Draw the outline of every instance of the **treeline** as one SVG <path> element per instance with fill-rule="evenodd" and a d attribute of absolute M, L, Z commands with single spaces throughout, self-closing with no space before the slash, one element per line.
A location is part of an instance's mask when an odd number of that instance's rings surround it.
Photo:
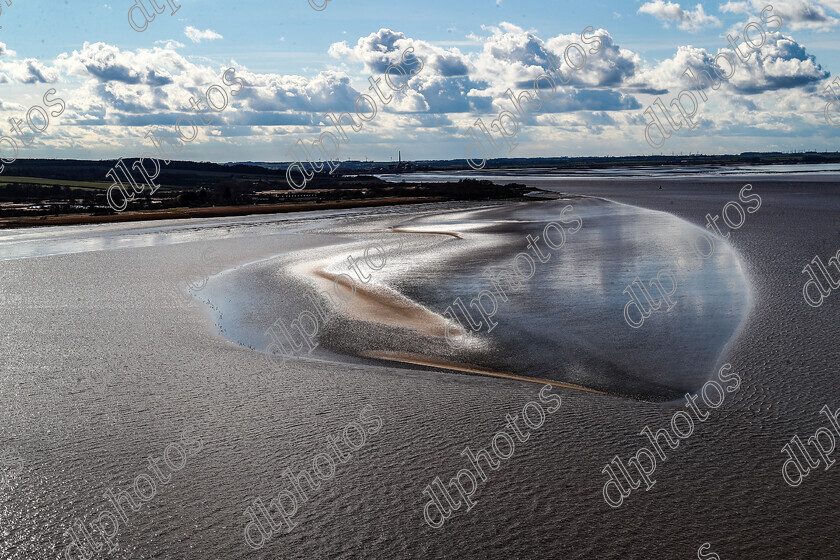
<path fill-rule="evenodd" d="M 450 200 L 489 200 L 515 198 L 523 196 L 534 189 L 521 184 L 513 183 L 505 185 L 498 185 L 486 180 L 464 179 L 457 182 L 445 183 L 385 183 L 372 187 L 371 190 L 379 195 L 407 197 L 417 196 L 428 197 L 444 197 Z"/>
<path fill-rule="evenodd" d="M 324 175 L 315 177 L 303 191 L 287 191 L 285 183 L 275 186 L 267 182 L 250 179 L 229 179 L 215 182 L 207 180 L 199 181 L 203 186 L 182 188 L 170 187 L 158 189 L 152 197 L 148 191 L 138 194 L 125 210 L 161 210 L 179 208 L 199 208 L 221 206 L 251 206 L 263 204 L 311 203 L 398 198 L 408 198 L 448 200 L 492 200 L 518 198 L 535 189 L 519 184 L 498 185 L 486 180 L 465 179 L 457 182 L 433 183 L 388 182 L 367 175 L 348 177 Z M 0 208 L 0 217 L 37 216 L 78 213 L 114 214 L 107 202 L 105 189 L 81 189 L 58 185 L 54 186 L 15 182 L 0 187 L 0 203 L 30 203 L 28 208 L 8 207 Z"/>

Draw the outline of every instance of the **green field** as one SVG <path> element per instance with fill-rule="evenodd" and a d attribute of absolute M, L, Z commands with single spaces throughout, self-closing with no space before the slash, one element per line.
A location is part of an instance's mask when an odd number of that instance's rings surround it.
<path fill-rule="evenodd" d="M 0 188 L 5 185 L 12 183 L 19 183 L 34 184 L 44 186 L 64 186 L 86 190 L 105 190 L 111 186 L 112 182 L 95 182 L 49 179 L 26 177 L 0 176 Z M 166 191 L 172 190 L 174 187 L 161 186 L 161 190 Z"/>
<path fill-rule="evenodd" d="M 74 181 L 47 179 L 28 177 L 18 177 L 8 176 L 6 177 L 0 177 L 0 185 L 12 183 L 24 183 L 44 185 L 56 185 L 92 189 L 98 190 L 101 189 L 106 189 L 112 184 L 103 182 L 102 183 L 94 182 Z"/>

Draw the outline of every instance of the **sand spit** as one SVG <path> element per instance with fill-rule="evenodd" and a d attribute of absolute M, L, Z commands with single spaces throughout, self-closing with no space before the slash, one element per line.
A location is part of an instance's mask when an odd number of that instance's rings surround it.
<path fill-rule="evenodd" d="M 462 240 L 462 236 L 459 232 L 425 230 L 413 229 L 398 227 L 391 230 L 398 233 L 425 234 L 446 235 L 454 237 Z"/>
<path fill-rule="evenodd" d="M 355 297 L 347 304 L 352 310 L 352 319 L 410 329 L 428 336 L 441 338 L 445 336 L 446 320 L 440 316 L 395 291 L 385 287 L 374 287 L 357 283 Z M 320 290 L 331 292 L 336 281 L 341 275 L 325 270 L 322 264 L 304 263 L 291 268 L 295 273 L 314 281 Z M 464 331 L 455 324 L 450 331 L 460 336 Z"/>
<path fill-rule="evenodd" d="M 609 394 L 597 390 L 554 380 L 536 378 L 497 371 L 490 370 L 452 361 L 440 359 L 434 360 L 430 359 L 426 356 L 401 352 L 373 351 L 367 351 L 360 354 L 371 358 L 453 370 L 490 376 L 542 384 L 548 384 L 559 387 L 604 395 Z"/>

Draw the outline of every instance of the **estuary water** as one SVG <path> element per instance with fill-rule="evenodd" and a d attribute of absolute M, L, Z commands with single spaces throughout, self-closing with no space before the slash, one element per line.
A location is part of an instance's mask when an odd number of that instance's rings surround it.
<path fill-rule="evenodd" d="M 63 558 L 82 523 L 97 545 L 103 543 L 92 526 L 103 512 L 117 514 L 105 491 L 131 491 L 141 475 L 154 477 L 147 458 L 160 458 L 188 427 L 204 444 L 145 504 L 120 519 L 117 550 L 102 549 L 90 558 L 265 559 L 288 558 L 690 558 L 707 541 L 722 558 L 826 558 L 837 545 L 832 499 L 838 470 L 814 469 L 798 489 L 782 480 L 783 444 L 831 425 L 818 410 L 840 406 L 836 371 L 840 356 L 835 295 L 816 310 L 802 301 L 803 264 L 836 254 L 839 190 L 823 180 L 753 181 L 763 205 L 705 260 L 691 248 L 706 219 L 738 196 L 743 181 L 715 182 L 611 182 L 546 187 L 587 196 L 545 201 L 447 204 L 229 219 L 6 231 L 0 279 L 3 349 L 0 377 L 3 485 L 0 489 L 0 557 L 18 560 Z M 510 414 L 536 398 L 541 385 L 486 375 L 515 374 L 612 394 L 554 387 L 563 405 L 480 486 L 474 511 L 460 510 L 438 531 L 423 522 L 424 486 L 471 466 L 461 450 L 487 448 Z M 625 460 L 650 443 L 640 430 L 666 428 L 686 401 L 669 401 L 680 387 L 695 388 L 726 361 L 743 383 L 656 467 L 654 488 L 636 491 L 615 511 L 603 502 L 604 466 L 617 455 Z M 294 531 L 276 534 L 257 552 L 243 538 L 247 507 L 291 487 L 284 470 L 302 471 L 369 405 L 385 426 L 298 507 Z M 499 301 L 493 331 L 462 326 L 453 349 L 441 334 L 447 307 L 490 289 L 484 269 L 505 267 L 523 251 L 535 260 L 535 273 Z M 655 310 L 637 330 L 624 323 L 625 288 L 637 277 L 646 282 L 666 268 L 678 274 L 673 308 Z M 264 331 L 278 321 L 290 324 L 313 305 L 311 295 L 328 317 L 311 354 L 302 348 L 294 357 L 268 354 Z M 356 296 L 339 309 L 326 279 L 338 273 L 355 276 L 347 257 L 363 266 Z M 554 220 L 564 228 L 566 241 L 558 250 L 543 245 L 544 225 Z M 366 267 L 363 251 L 380 244 L 388 258 L 377 271 Z M 538 236 L 545 263 L 529 248 L 527 235 Z M 271 363 L 270 379 L 259 377 Z"/>

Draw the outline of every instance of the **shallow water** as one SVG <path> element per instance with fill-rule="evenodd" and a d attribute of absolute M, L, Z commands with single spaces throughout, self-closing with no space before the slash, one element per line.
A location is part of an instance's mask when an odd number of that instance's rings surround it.
<path fill-rule="evenodd" d="M 257 215 L 232 218 L 180 219 L 128 223 L 20 228 L 0 230 L 0 260 L 56 255 L 129 248 L 151 247 L 200 241 L 241 238 L 281 233 L 294 233 L 303 232 L 320 226 L 320 220 L 331 221 L 346 216 L 361 215 L 373 215 L 396 212 L 394 208 L 363 208 L 359 209 L 316 211 L 270 215 Z"/>

